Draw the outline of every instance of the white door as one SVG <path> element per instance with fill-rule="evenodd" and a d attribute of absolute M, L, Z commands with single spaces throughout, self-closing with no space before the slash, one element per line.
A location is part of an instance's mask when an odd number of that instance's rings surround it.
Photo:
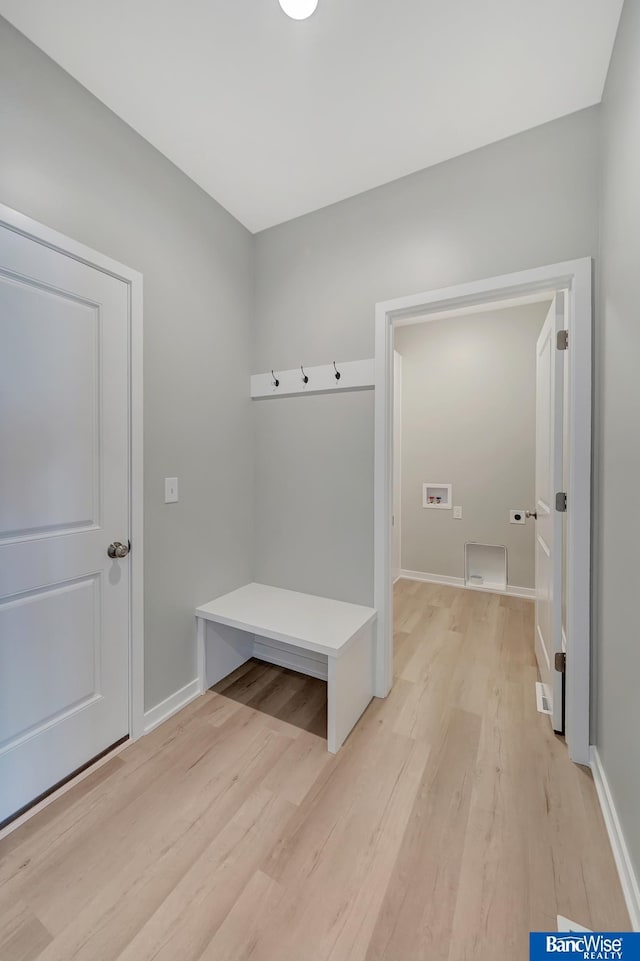
<path fill-rule="evenodd" d="M 565 327 L 565 295 L 559 292 L 554 298 L 537 343 L 536 420 L 536 464 L 535 489 L 537 518 L 535 522 L 535 569 L 536 591 L 535 614 L 535 649 L 541 680 L 552 711 L 551 719 L 554 730 L 563 731 L 563 675 L 554 668 L 555 654 L 562 651 L 562 546 L 563 514 L 556 509 L 556 493 L 563 491 L 563 383 L 564 357 L 557 347 L 557 332 Z"/>
<path fill-rule="evenodd" d="M 394 581 L 399 577 L 402 567 L 401 558 L 401 447 L 402 425 L 402 356 L 399 352 L 394 350 L 393 397 L 393 485 L 392 572 L 392 577 Z"/>
<path fill-rule="evenodd" d="M 128 734 L 129 559 L 108 557 L 109 542 L 129 543 L 128 360 L 128 286 L 123 282 L 0 224 L 0 823 Z"/>

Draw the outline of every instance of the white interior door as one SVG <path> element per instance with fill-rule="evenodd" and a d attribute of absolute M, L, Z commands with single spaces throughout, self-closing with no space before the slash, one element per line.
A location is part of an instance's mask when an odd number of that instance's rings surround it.
<path fill-rule="evenodd" d="M 402 356 L 399 352 L 394 350 L 393 401 L 393 512 L 392 543 L 392 575 L 394 582 L 399 576 L 402 568 L 401 557 L 401 456 L 402 434 Z"/>
<path fill-rule="evenodd" d="M 557 348 L 557 332 L 565 327 L 565 295 L 559 292 L 554 298 L 537 343 L 536 418 L 536 466 L 535 489 L 536 494 L 535 563 L 536 596 L 535 609 L 535 649 L 541 680 L 552 711 L 551 718 L 554 730 L 563 731 L 563 674 L 555 670 L 555 654 L 562 651 L 562 548 L 563 514 L 556 510 L 556 493 L 562 491 L 563 467 L 563 396 L 564 356 Z"/>
<path fill-rule="evenodd" d="M 0 224 L 0 823 L 129 733 L 129 559 L 108 557 L 109 542 L 128 544 L 129 519 L 128 359 L 128 289 L 125 283 Z"/>

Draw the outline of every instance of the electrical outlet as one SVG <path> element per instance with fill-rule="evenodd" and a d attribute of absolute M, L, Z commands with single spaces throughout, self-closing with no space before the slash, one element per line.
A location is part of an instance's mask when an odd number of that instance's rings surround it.
<path fill-rule="evenodd" d="M 178 502 L 178 480 L 177 476 L 172 478 L 165 478 L 165 503 L 173 503 Z"/>
<path fill-rule="evenodd" d="M 524 525 L 526 522 L 526 513 L 524 509 L 515 509 L 509 511 L 509 519 L 510 523 L 515 524 L 519 524 Z"/>
<path fill-rule="evenodd" d="M 454 506 L 453 509 L 453 518 L 456 519 L 462 519 L 463 514 L 462 507 L 463 506 Z"/>

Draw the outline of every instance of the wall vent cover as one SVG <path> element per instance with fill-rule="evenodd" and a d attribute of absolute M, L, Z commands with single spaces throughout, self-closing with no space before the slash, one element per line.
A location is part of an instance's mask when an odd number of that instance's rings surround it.
<path fill-rule="evenodd" d="M 538 712 L 549 715 L 552 713 L 550 702 L 542 682 L 536 682 L 536 700 Z"/>

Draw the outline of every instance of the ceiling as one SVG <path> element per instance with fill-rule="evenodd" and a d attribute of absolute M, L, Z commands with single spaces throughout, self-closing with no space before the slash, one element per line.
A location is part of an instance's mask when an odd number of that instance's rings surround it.
<path fill-rule="evenodd" d="M 289 20 L 272 0 L 0 0 L 0 13 L 26 35 L 254 232 L 600 101 L 623 0 L 320 0 L 316 14 L 304 22 Z"/>

